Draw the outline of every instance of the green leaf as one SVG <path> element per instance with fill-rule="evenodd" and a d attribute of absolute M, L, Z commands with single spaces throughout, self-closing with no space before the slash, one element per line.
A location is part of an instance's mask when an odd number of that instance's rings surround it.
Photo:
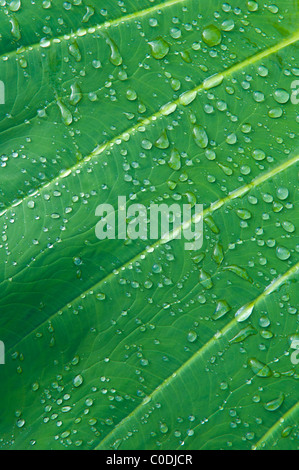
<path fill-rule="evenodd" d="M 5 365 L 0 365 L 0 447 L 6 449 L 298 449 L 298 365 L 292 359 L 294 338 L 298 338 L 298 265 L 297 222 L 298 107 L 294 83 L 298 78 L 298 1 L 280 0 L 271 5 L 253 1 L 207 2 L 192 0 L 98 2 L 47 0 L 40 2 L 14 0 L 1 5 L 0 70 L 5 89 L 5 104 L 0 105 L 1 156 L 0 161 L 0 280 L 1 284 L 0 339 L 5 343 Z M 118 196 L 126 196 L 128 208 L 133 202 L 149 207 L 152 203 L 204 205 L 203 247 L 196 251 L 184 250 L 185 239 L 163 240 L 96 239 L 96 208 L 103 203 L 117 207 Z"/>

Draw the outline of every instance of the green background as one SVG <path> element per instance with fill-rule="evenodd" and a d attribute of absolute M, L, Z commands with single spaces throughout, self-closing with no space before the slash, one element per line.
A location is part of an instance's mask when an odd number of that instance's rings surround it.
<path fill-rule="evenodd" d="M 0 105 L 1 154 L 0 159 L 0 338 L 6 345 L 6 364 L 0 366 L 0 448 L 7 449 L 298 449 L 298 367 L 291 362 L 292 342 L 298 338 L 298 241 L 297 237 L 298 106 L 291 101 L 291 84 L 298 79 L 298 1 L 280 0 L 267 7 L 261 2 L 177 0 L 169 1 L 44 1 L 33 4 L 28 0 L 6 2 L 0 1 L 0 78 L 5 84 L 5 105 Z M 129 203 L 177 203 L 181 205 L 191 200 L 204 205 L 204 244 L 199 252 L 184 251 L 184 239 L 165 243 L 149 240 L 97 240 L 95 208 L 103 202 L 116 206 L 118 195 L 125 195 Z M 237 321 L 235 315 L 243 307 L 252 313 L 244 322 Z M 217 73 L 213 86 L 206 80 Z"/>

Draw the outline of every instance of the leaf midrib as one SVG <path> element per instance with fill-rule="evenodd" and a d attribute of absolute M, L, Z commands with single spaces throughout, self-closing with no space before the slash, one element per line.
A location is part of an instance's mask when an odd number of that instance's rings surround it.
<path fill-rule="evenodd" d="M 244 195 L 253 188 L 255 188 L 266 181 L 272 178 L 281 172 L 285 170 L 299 161 L 299 154 L 291 159 L 287 160 L 282 164 L 271 170 L 255 178 L 249 183 L 231 192 L 228 196 L 213 203 L 203 213 L 204 218 L 219 209 L 229 202 Z M 154 243 L 143 250 L 120 266 L 114 269 L 118 271 L 126 268 L 140 259 L 140 257 L 150 254 L 163 243 L 163 239 L 159 239 Z M 67 302 L 64 306 L 59 309 L 59 311 L 63 310 L 68 305 L 72 305 L 78 301 L 84 296 L 94 289 L 99 287 L 102 283 L 108 282 L 115 275 L 114 270 L 98 281 L 72 300 Z M 46 319 L 19 341 L 14 344 L 9 350 L 9 352 L 13 351 L 16 347 L 37 331 L 44 325 L 50 321 L 58 315 L 58 310 L 56 312 Z M 179 229 L 182 230 L 182 224 Z"/>
<path fill-rule="evenodd" d="M 133 134 L 142 127 L 147 127 L 150 123 L 155 122 L 162 117 L 165 117 L 164 110 L 166 105 L 169 107 L 182 105 L 180 96 L 178 99 L 161 106 L 159 110 L 155 113 L 129 128 L 107 142 L 97 147 L 88 155 L 74 165 L 64 170 L 51 180 L 47 181 L 47 183 L 36 188 L 33 192 L 14 202 L 0 212 L 0 218 L 6 214 L 6 213 L 24 202 L 28 199 L 34 197 L 44 189 L 59 182 L 61 180 L 67 177 L 77 170 L 79 170 L 93 158 L 100 155 L 107 149 L 111 149 L 116 142 L 125 138 L 129 135 Z M 280 50 L 298 41 L 299 39 L 299 29 L 297 32 L 281 41 L 275 45 L 263 50 L 223 71 L 213 75 L 212 77 L 205 79 L 202 83 L 190 90 L 185 92 L 184 95 L 189 94 L 198 93 L 209 88 L 209 80 L 216 81 L 217 83 L 217 78 L 222 79 L 226 78 L 230 75 L 250 65 L 252 65 L 262 59 L 276 53 Z"/>

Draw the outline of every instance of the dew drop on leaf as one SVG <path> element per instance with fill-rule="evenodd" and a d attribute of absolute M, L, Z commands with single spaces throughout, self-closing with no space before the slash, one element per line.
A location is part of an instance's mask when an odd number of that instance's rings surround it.
<path fill-rule="evenodd" d="M 149 42 L 150 49 L 151 51 L 151 55 L 156 59 L 160 60 L 162 59 L 168 54 L 169 50 L 169 44 L 161 37 L 160 37 L 155 40 Z"/>
<path fill-rule="evenodd" d="M 202 38 L 205 43 L 210 47 L 212 47 L 220 44 L 222 39 L 221 33 L 219 29 L 214 25 L 210 25 L 205 28 L 204 29 L 202 33 Z"/>

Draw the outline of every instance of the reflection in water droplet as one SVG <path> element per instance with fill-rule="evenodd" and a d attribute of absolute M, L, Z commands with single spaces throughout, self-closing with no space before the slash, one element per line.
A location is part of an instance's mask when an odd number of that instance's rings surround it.
<path fill-rule="evenodd" d="M 180 156 L 179 152 L 175 149 L 174 148 L 171 152 L 171 155 L 168 163 L 169 167 L 176 171 L 180 169 L 181 167 L 181 163 Z"/>
<path fill-rule="evenodd" d="M 74 106 L 78 104 L 81 101 L 82 97 L 82 93 L 80 88 L 77 82 L 76 82 L 70 86 L 71 90 L 70 100 L 70 104 L 74 105 Z"/>
<path fill-rule="evenodd" d="M 204 128 L 200 125 L 195 125 L 193 128 L 192 132 L 195 142 L 199 147 L 203 149 L 207 147 L 208 143 L 208 137 L 206 132 Z"/>
<path fill-rule="evenodd" d="M 160 60 L 162 59 L 168 54 L 169 50 L 169 45 L 164 39 L 160 37 L 153 41 L 149 42 L 150 47 L 151 51 L 151 55 L 156 59 Z"/>
<path fill-rule="evenodd" d="M 73 42 L 73 43 L 69 45 L 68 49 L 70 54 L 76 61 L 76 62 L 80 62 L 82 57 L 81 58 L 81 53 L 78 45 L 76 41 Z"/>
<path fill-rule="evenodd" d="M 286 90 L 282 89 L 276 89 L 274 93 L 274 98 L 278 103 L 283 104 L 288 102 L 290 96 L 288 92 Z"/>
<path fill-rule="evenodd" d="M 213 283 L 211 277 L 207 272 L 202 269 L 201 268 L 199 276 L 199 280 L 202 286 L 206 289 L 210 289 L 213 287 Z"/>
<path fill-rule="evenodd" d="M 276 249 L 276 253 L 277 257 L 281 260 L 285 260 L 289 259 L 291 255 L 290 251 L 286 248 L 282 246 L 278 246 Z"/>
<path fill-rule="evenodd" d="M 192 343 L 197 339 L 197 333 L 194 331 L 190 331 L 187 336 L 187 340 Z"/>
<path fill-rule="evenodd" d="M 83 378 L 80 374 L 78 375 L 73 379 L 73 383 L 74 387 L 78 388 L 78 387 L 82 385 L 83 381 Z"/>
<path fill-rule="evenodd" d="M 10 11 L 14 12 L 18 11 L 21 7 L 21 1 L 19 0 L 13 0 L 9 3 L 9 7 Z"/>
<path fill-rule="evenodd" d="M 277 108 L 273 108 L 268 111 L 268 116 L 273 119 L 276 119 L 282 116 L 283 111 L 282 110 L 280 107 L 275 107 Z"/>
<path fill-rule="evenodd" d="M 21 39 L 21 36 L 19 24 L 17 20 L 14 17 L 10 19 L 11 29 L 11 33 L 14 39 L 18 41 L 19 40 Z"/>
<path fill-rule="evenodd" d="M 157 148 L 162 149 L 166 149 L 168 148 L 170 144 L 167 135 L 166 130 L 164 130 L 160 137 L 156 140 L 154 144 Z"/>
<path fill-rule="evenodd" d="M 278 410 L 282 405 L 285 399 L 285 396 L 282 392 L 279 397 L 264 404 L 264 408 L 268 411 L 272 411 L 271 412 Z"/>
<path fill-rule="evenodd" d="M 239 343 L 244 341 L 249 337 L 257 334 L 257 330 L 251 325 L 249 325 L 239 331 L 229 342 L 232 343 Z"/>
<path fill-rule="evenodd" d="M 212 47 L 220 44 L 222 38 L 221 33 L 218 28 L 214 25 L 210 25 L 205 28 L 202 33 L 202 38 L 205 43 L 210 47 Z"/>
<path fill-rule="evenodd" d="M 269 366 L 266 365 L 255 358 L 251 358 L 248 362 L 254 374 L 255 374 L 260 377 L 265 378 L 272 376 L 272 372 Z"/>
<path fill-rule="evenodd" d="M 231 309 L 230 305 L 224 300 L 219 300 L 217 304 L 216 309 L 212 316 L 213 321 L 214 320 L 217 320 L 221 318 L 228 313 Z"/>
<path fill-rule="evenodd" d="M 123 60 L 121 56 L 118 48 L 115 42 L 109 37 L 106 38 L 106 43 L 110 48 L 110 61 L 113 65 L 118 66 L 119 66 L 122 64 Z"/>

